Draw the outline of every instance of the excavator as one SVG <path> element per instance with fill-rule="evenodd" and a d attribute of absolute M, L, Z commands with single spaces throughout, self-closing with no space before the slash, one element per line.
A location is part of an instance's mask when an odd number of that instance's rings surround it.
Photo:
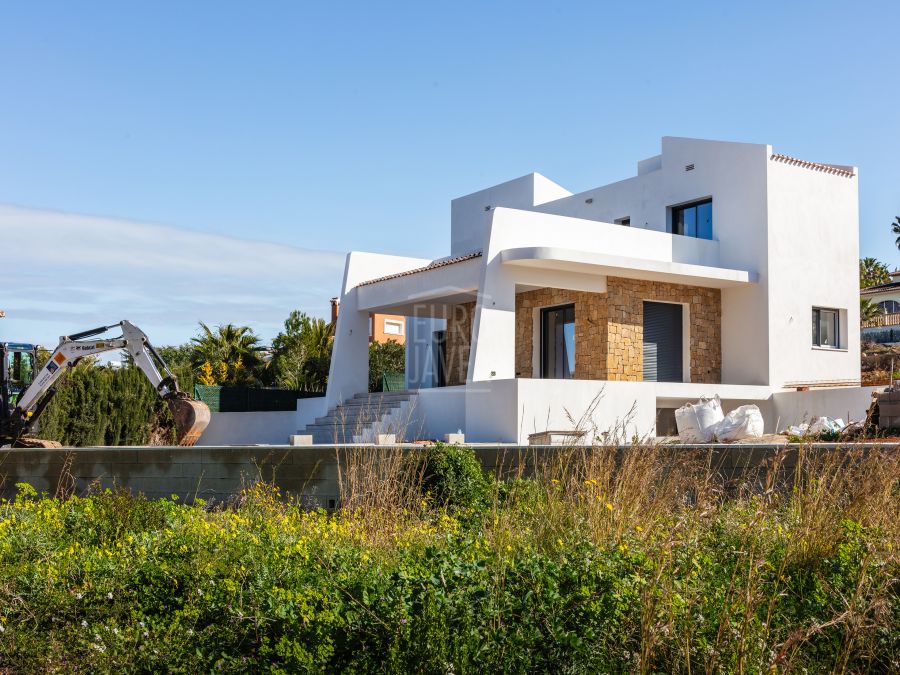
<path fill-rule="evenodd" d="M 126 319 L 117 323 L 61 337 L 58 345 L 40 371 L 36 372 L 38 360 L 37 349 L 33 344 L 5 342 L 0 345 L 0 447 L 53 447 L 53 442 L 32 437 L 39 418 L 56 391 L 54 385 L 67 369 L 72 367 L 85 357 L 115 350 L 126 350 L 135 364 L 145 375 L 168 406 L 173 416 L 177 443 L 183 446 L 194 445 L 210 422 L 210 411 L 206 404 L 192 399 L 178 388 L 177 379 L 151 344 L 146 334 Z M 117 328 L 121 328 L 121 335 L 110 338 L 99 337 Z"/>

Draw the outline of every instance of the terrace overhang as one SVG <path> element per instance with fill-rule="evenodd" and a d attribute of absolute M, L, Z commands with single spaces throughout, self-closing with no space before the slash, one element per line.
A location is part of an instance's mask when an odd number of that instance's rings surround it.
<path fill-rule="evenodd" d="M 361 284 L 357 288 L 359 310 L 364 311 L 415 316 L 445 318 L 454 305 L 476 300 L 484 259 L 479 255 L 441 266 L 428 267 Z"/>
<path fill-rule="evenodd" d="M 750 271 L 686 263 L 638 258 L 550 246 L 532 246 L 504 249 L 498 255 L 503 266 L 514 268 L 609 276 L 717 288 L 731 288 L 757 283 L 759 274 Z"/>

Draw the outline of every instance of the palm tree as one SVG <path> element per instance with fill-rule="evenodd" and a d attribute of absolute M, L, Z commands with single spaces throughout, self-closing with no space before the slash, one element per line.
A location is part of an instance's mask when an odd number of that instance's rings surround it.
<path fill-rule="evenodd" d="M 895 216 L 895 222 L 891 224 L 891 229 L 893 234 L 896 235 L 895 243 L 899 249 L 900 247 L 900 216 Z"/>
<path fill-rule="evenodd" d="M 198 372 L 207 364 L 211 365 L 217 384 L 231 385 L 252 383 L 256 381 L 259 370 L 263 364 L 260 340 L 248 326 L 236 326 L 232 324 L 220 325 L 214 330 L 204 323 L 200 322 L 201 334 L 191 339 L 193 346 L 191 361 L 193 367 Z"/>
<path fill-rule="evenodd" d="M 877 285 L 891 282 L 890 272 L 885 264 L 872 257 L 866 257 L 859 260 L 860 278 L 860 288 L 866 288 Z"/>
<path fill-rule="evenodd" d="M 882 308 L 871 300 L 867 298 L 860 298 L 860 318 L 861 322 L 869 321 L 881 315 L 883 312 Z"/>
<path fill-rule="evenodd" d="M 309 391 L 323 391 L 327 381 L 335 325 L 322 319 L 315 319 L 295 309 L 284 323 L 284 330 L 276 336 L 273 342 L 274 357 L 272 361 L 275 381 L 279 386 Z"/>

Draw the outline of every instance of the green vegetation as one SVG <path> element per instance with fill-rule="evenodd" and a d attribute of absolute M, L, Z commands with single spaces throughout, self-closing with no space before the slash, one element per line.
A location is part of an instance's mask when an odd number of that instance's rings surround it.
<path fill-rule="evenodd" d="M 276 336 L 273 342 L 273 354 L 270 367 L 275 385 L 283 388 L 313 392 L 324 392 L 329 371 L 334 333 L 334 324 L 326 322 L 322 319 L 315 319 L 295 309 L 284 323 L 284 330 Z"/>
<path fill-rule="evenodd" d="M 118 369 L 81 364 L 69 372 L 61 384 L 57 385 L 57 392 L 40 418 L 38 436 L 45 439 L 57 441 L 67 446 L 171 444 L 175 441 L 172 420 L 167 407 L 139 369 L 131 367 Z"/>
<path fill-rule="evenodd" d="M 860 298 L 860 318 L 861 322 L 869 321 L 882 314 L 882 308 L 868 298 Z"/>
<path fill-rule="evenodd" d="M 502 486 L 487 478 L 483 494 L 466 450 L 441 448 L 426 456 L 357 454 L 350 483 L 342 483 L 342 511 L 312 513 L 281 499 L 270 485 L 256 485 L 228 508 L 145 500 L 114 492 L 63 500 L 39 497 L 26 485 L 15 500 L 0 504 L 0 663 L 9 672 L 524 672 L 897 672 L 900 636 L 898 488 L 900 457 L 888 454 L 866 457 L 854 451 L 802 455 L 795 488 L 777 489 L 772 475 L 759 477 L 754 494 L 726 484 L 706 467 L 704 457 L 660 447 L 634 447 L 625 452 L 599 448 L 589 453 L 564 449 L 544 462 L 529 457 L 534 478 L 521 477 L 526 464 L 510 467 L 519 478 Z M 458 502 L 471 494 L 475 505 Z"/>
<path fill-rule="evenodd" d="M 200 336 L 191 339 L 193 347 L 191 360 L 199 384 L 210 385 L 236 386 L 258 384 L 264 361 L 260 352 L 261 348 L 260 340 L 249 327 L 230 324 L 217 326 L 214 330 L 200 321 Z"/>
<path fill-rule="evenodd" d="M 405 346 L 391 340 L 384 343 L 371 342 L 369 346 L 369 392 L 377 392 L 382 390 L 382 379 L 385 373 L 403 373 L 405 369 Z"/>
<path fill-rule="evenodd" d="M 860 288 L 862 289 L 881 284 L 888 283 L 891 281 L 890 272 L 885 264 L 872 257 L 866 257 L 859 260 L 860 282 Z"/>

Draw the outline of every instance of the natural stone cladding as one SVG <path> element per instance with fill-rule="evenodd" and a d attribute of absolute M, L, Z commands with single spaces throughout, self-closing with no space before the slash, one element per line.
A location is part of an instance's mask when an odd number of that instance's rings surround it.
<path fill-rule="evenodd" d="M 721 379 L 721 295 L 719 290 L 675 284 L 611 277 L 607 278 L 607 293 L 592 293 L 549 288 L 519 293 L 516 298 L 516 333 L 515 358 L 516 376 L 526 378 L 541 376 L 533 368 L 534 339 L 538 308 L 575 304 L 576 379 L 639 381 L 643 380 L 643 301 L 652 301 L 680 303 L 686 306 L 690 324 L 690 365 L 691 381 L 698 383 L 719 383 Z M 450 331 L 448 323 L 448 349 Z"/>
<path fill-rule="evenodd" d="M 472 331 L 475 301 L 454 306 L 447 320 L 445 348 L 445 373 L 447 386 L 465 384 L 466 382 L 472 335 Z"/>
<path fill-rule="evenodd" d="M 643 301 L 652 301 L 680 303 L 687 306 L 690 338 L 690 369 L 691 383 L 721 383 L 721 290 L 675 284 L 610 277 L 607 281 L 607 294 L 609 333 L 609 348 L 607 358 L 608 380 L 642 381 L 643 361 Z M 576 363 L 579 354 L 576 347 Z"/>
<path fill-rule="evenodd" d="M 576 344 L 575 379 L 607 379 L 607 311 L 606 294 L 601 294 L 552 288 L 546 288 L 519 293 L 516 297 L 516 319 L 515 364 L 516 377 L 529 378 L 540 377 L 540 372 L 533 372 L 533 343 L 535 332 L 535 321 L 539 321 L 537 309 L 570 304 L 575 304 L 575 340 Z"/>

